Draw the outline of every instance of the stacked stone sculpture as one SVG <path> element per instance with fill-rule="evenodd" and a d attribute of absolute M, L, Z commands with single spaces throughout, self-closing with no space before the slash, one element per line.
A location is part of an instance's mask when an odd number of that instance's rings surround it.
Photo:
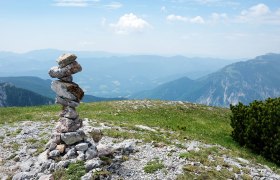
<path fill-rule="evenodd" d="M 83 130 L 79 129 L 82 127 L 82 121 L 79 116 L 75 108 L 79 105 L 80 102 L 84 95 L 83 91 L 78 84 L 74 83 L 72 75 L 81 71 L 82 71 L 82 67 L 76 60 L 77 56 L 73 54 L 62 54 L 57 60 L 58 66 L 53 67 L 49 70 L 49 74 L 52 78 L 56 78 L 60 79 L 52 82 L 51 88 L 57 95 L 56 99 L 56 103 L 61 104 L 63 108 L 59 116 L 60 116 L 59 121 L 56 127 L 51 139 L 46 147 L 48 150 L 48 158 L 55 159 L 62 156 L 62 159 L 69 159 L 78 157 L 78 159 L 82 160 L 86 160 L 94 158 L 97 154 L 96 146 L 92 144 L 88 141 L 86 141 L 86 136 Z"/>

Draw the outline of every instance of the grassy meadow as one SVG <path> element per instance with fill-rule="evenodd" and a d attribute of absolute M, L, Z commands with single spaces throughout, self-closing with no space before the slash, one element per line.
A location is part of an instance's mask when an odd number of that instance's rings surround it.
<path fill-rule="evenodd" d="M 87 118 L 95 122 L 93 126 L 98 126 L 96 122 L 101 123 L 113 125 L 132 130 L 131 133 L 123 133 L 117 130 L 106 130 L 104 133 L 109 136 L 128 138 L 137 138 L 149 141 L 159 142 L 167 144 L 175 144 L 180 147 L 180 142 L 186 142 L 186 140 L 197 140 L 209 144 L 217 144 L 225 147 L 230 150 L 226 153 L 236 156 L 245 158 L 255 163 L 259 163 L 267 165 L 275 170 L 279 171 L 279 167 L 260 156 L 253 153 L 249 150 L 240 146 L 232 140 L 231 135 L 232 129 L 230 125 L 230 119 L 231 111 L 226 108 L 211 107 L 202 105 L 187 103 L 179 103 L 164 101 L 115 101 L 111 102 L 83 103 L 77 108 L 81 118 Z M 16 107 L 0 108 L 0 127 L 6 123 L 15 124 L 19 121 L 27 120 L 32 121 L 49 121 L 54 119 L 58 119 L 58 114 L 61 108 L 59 105 L 51 105 L 47 106 L 25 107 Z M 153 128 L 159 131 L 145 133 L 136 128 L 135 125 L 145 125 Z"/>

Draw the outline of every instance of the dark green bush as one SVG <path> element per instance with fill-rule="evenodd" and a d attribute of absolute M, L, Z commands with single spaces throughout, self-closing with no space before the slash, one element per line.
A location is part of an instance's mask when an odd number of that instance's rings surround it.
<path fill-rule="evenodd" d="M 240 103 L 234 106 L 231 105 L 230 108 L 232 112 L 231 119 L 231 125 L 233 129 L 232 136 L 234 140 L 238 142 L 241 146 L 245 146 L 251 149 L 255 152 L 262 155 L 267 158 L 280 165 L 280 98 L 276 98 L 272 99 L 270 98 L 264 101 L 255 101 L 249 104 L 249 106 Z"/>

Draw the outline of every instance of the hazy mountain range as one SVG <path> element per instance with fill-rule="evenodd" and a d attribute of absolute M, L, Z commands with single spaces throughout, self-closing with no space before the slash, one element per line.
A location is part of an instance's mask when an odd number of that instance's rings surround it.
<path fill-rule="evenodd" d="M 74 80 L 85 90 L 87 94 L 102 97 L 127 97 L 137 92 L 154 88 L 159 85 L 184 76 L 194 79 L 204 76 L 236 61 L 237 60 L 230 60 L 207 58 L 189 58 L 182 56 L 177 56 L 167 57 L 151 55 L 124 55 L 102 52 L 95 52 L 73 51 L 78 57 L 78 62 L 83 66 L 83 71 L 74 76 Z M 34 76 L 49 80 L 48 71 L 51 67 L 56 65 L 55 61 L 64 51 L 48 49 L 43 50 L 38 50 L 20 54 L 8 52 L 0 52 L 0 77 L 21 76 Z"/>
<path fill-rule="evenodd" d="M 257 57 L 254 59 L 243 62 L 238 62 L 227 66 L 216 72 L 203 77 L 196 80 L 192 80 L 187 77 L 183 77 L 161 85 L 151 90 L 138 93 L 133 96 L 135 98 L 146 98 L 168 100 L 178 100 L 194 102 L 208 105 L 221 106 L 229 106 L 229 104 L 235 104 L 240 101 L 246 104 L 255 100 L 263 100 L 269 97 L 280 97 L 280 54 L 269 54 Z"/>
<path fill-rule="evenodd" d="M 218 106 L 226 106 L 240 102 L 247 104 L 254 100 L 261 100 L 271 97 L 276 97 L 280 96 L 280 54 L 269 54 L 257 57 L 247 61 L 236 62 L 228 65 L 229 61 L 223 61 L 219 59 L 195 58 L 188 58 L 181 56 L 167 57 L 147 55 L 135 56 L 128 56 L 103 53 L 79 52 L 75 52 L 78 56 L 78 61 L 83 65 L 83 71 L 74 76 L 74 81 L 81 85 L 86 93 L 83 102 L 103 101 L 112 100 L 120 100 L 124 98 L 114 98 L 120 96 L 124 96 L 136 99 L 146 99 L 177 100 L 186 101 Z M 21 90 L 34 93 L 35 100 L 40 99 L 37 95 L 43 96 L 47 99 L 41 99 L 41 104 L 52 103 L 55 97 L 54 93 L 50 87 L 51 81 L 48 76 L 48 69 L 56 64 L 55 59 L 63 52 L 56 50 L 40 50 L 22 54 L 18 54 L 6 52 L 0 53 L 0 76 L 9 75 L 8 77 L 0 77 L 2 97 L 2 106 L 13 106 L 14 104 L 5 102 L 3 97 L 11 96 L 11 91 L 16 95 L 27 94 Z M 224 64 L 228 64 L 213 72 L 208 74 L 206 72 L 213 71 Z M 30 100 L 33 95 L 27 93 Z M 31 99 L 29 105 L 35 105 Z M 96 93 L 99 97 L 91 95 Z M 7 88 L 13 90 L 7 92 Z M 21 92 L 15 94 L 16 90 Z M 105 97 L 115 97 L 113 98 L 103 98 Z M 24 75 L 33 75 L 31 76 L 22 76 Z M 25 101 L 26 99 L 18 98 Z"/>
<path fill-rule="evenodd" d="M 52 91 L 51 86 L 51 80 L 45 80 L 38 77 L 26 76 L 21 76 L 19 77 L 0 77 L 0 107 L 5 106 L 29 106 L 38 105 L 53 104 L 56 96 L 54 92 Z M 98 97 L 86 94 L 83 98 L 81 102 L 90 102 L 107 101 L 118 100 L 122 100 L 125 98 L 108 98 Z"/>
<path fill-rule="evenodd" d="M 15 86 L 9 83 L 0 83 L 0 107 L 15 106 L 29 106 L 44 105 L 53 104 L 54 102 L 54 100 L 50 98 L 44 96 L 25 89 L 15 87 Z"/>

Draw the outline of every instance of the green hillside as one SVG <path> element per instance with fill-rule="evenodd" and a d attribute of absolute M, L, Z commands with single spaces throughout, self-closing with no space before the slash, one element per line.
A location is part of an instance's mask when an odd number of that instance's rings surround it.
<path fill-rule="evenodd" d="M 132 130 L 128 133 L 124 133 L 116 129 L 112 129 L 104 132 L 106 135 L 114 137 L 133 138 L 142 139 L 149 142 L 158 142 L 166 144 L 175 144 L 178 146 L 187 140 L 196 140 L 210 144 L 217 144 L 230 149 L 227 153 L 249 159 L 253 162 L 258 163 L 266 164 L 271 167 L 278 169 L 276 165 L 266 160 L 262 157 L 254 154 L 245 148 L 241 148 L 238 144 L 234 142 L 231 136 L 232 129 L 230 125 L 230 117 L 231 113 L 229 109 L 180 102 L 166 101 L 115 101 L 113 102 L 83 103 L 79 106 L 78 111 L 81 117 L 94 121 L 93 126 L 99 126 L 100 123 L 109 124 Z M 56 105 L 50 105 L 46 106 L 15 108 L 0 108 L 0 125 L 6 123 L 16 123 L 23 120 L 42 121 L 49 121 L 53 119 L 58 119 L 57 114 L 61 108 Z M 143 134 L 140 130 L 134 127 L 139 124 L 148 126 L 158 130 L 161 133 L 154 133 L 152 132 Z"/>

